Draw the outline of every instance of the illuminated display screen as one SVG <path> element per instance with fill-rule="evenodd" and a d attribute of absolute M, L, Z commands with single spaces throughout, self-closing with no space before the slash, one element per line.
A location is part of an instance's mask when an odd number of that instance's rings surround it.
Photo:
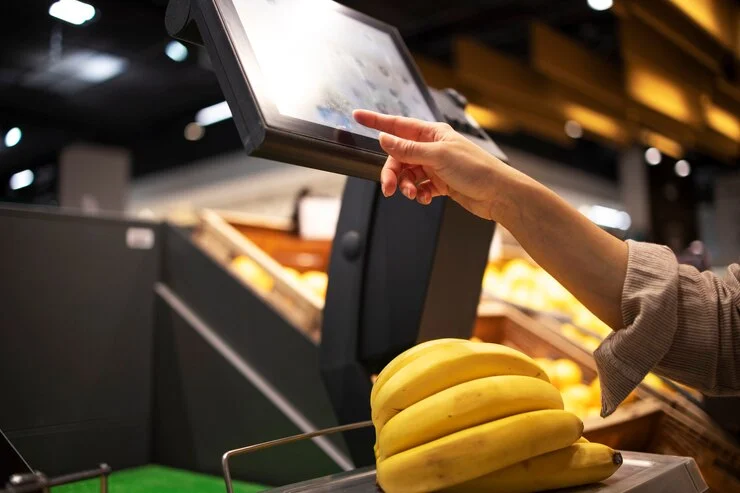
<path fill-rule="evenodd" d="M 409 116 L 435 122 L 435 117 L 390 34 L 336 11 L 329 2 L 321 0 L 233 0 L 233 4 L 243 26 L 262 75 L 263 88 L 281 115 L 374 138 L 378 132 L 356 124 L 351 115 L 352 110 L 360 108 L 373 110 L 389 114 Z"/>

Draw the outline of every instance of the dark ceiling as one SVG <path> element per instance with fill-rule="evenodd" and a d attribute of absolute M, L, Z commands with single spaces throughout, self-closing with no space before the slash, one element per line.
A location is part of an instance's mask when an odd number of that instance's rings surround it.
<path fill-rule="evenodd" d="M 56 20 L 47 14 L 52 0 L 4 0 L 0 24 L 0 132 L 17 125 L 24 129 L 22 145 L 0 149 L 0 178 L 20 168 L 53 163 L 60 148 L 68 142 L 83 140 L 126 146 L 134 151 L 134 173 L 138 175 L 240 146 L 233 124 L 228 122 L 208 128 L 205 139 L 189 143 L 183 137 L 183 128 L 201 107 L 224 100 L 214 75 L 208 68 L 207 56 L 200 50 L 179 64 L 165 57 L 164 48 L 170 39 L 164 28 L 165 0 L 86 0 L 97 8 L 97 17 L 92 23 L 78 27 Z M 611 12 L 595 12 L 588 7 L 585 0 L 346 0 L 341 3 L 397 26 L 413 52 L 444 62 L 449 61 L 453 38 L 461 35 L 472 36 L 491 46 L 523 59 L 528 55 L 529 24 L 535 19 L 542 20 L 597 52 L 612 63 L 620 63 L 615 19 Z M 80 87 L 61 84 L 44 72 L 56 59 L 83 50 L 91 50 L 121 57 L 129 62 L 122 75 L 101 83 Z M 585 142 L 582 149 L 593 163 L 595 155 L 603 165 L 589 168 L 605 176 L 615 177 L 613 153 Z M 532 147 L 545 144 L 520 135 Z M 568 158 L 577 165 L 579 160 L 577 151 Z"/>

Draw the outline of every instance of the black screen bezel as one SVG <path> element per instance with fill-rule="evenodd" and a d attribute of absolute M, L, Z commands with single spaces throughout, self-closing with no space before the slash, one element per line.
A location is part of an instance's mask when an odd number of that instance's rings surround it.
<path fill-rule="evenodd" d="M 265 89 L 265 80 L 250 43 L 233 3 L 240 0 L 213 0 L 217 12 L 225 29 L 245 81 L 253 98 L 257 104 L 258 110 L 266 128 L 276 130 L 285 131 L 343 146 L 355 148 L 379 154 L 384 154 L 377 139 L 284 115 L 280 113 Z M 437 121 L 443 121 L 431 95 L 399 32 L 395 27 L 332 1 L 327 1 L 329 7 L 336 12 L 352 18 L 384 32 L 389 35 L 431 112 Z"/>

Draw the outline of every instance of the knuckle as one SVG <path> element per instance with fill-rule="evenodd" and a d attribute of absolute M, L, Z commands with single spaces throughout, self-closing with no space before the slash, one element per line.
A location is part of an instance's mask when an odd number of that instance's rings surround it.
<path fill-rule="evenodd" d="M 446 133 L 449 132 L 453 131 L 453 128 L 448 123 L 444 122 L 438 122 L 436 125 L 438 131 Z"/>
<path fill-rule="evenodd" d="M 414 142 L 409 140 L 404 141 L 404 142 L 402 146 L 402 150 L 403 154 L 408 155 L 413 155 L 416 150 L 416 146 Z"/>

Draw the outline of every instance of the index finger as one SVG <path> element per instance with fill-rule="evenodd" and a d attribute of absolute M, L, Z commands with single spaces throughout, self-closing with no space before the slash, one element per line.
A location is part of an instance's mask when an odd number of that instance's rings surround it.
<path fill-rule="evenodd" d="M 423 142 L 431 142 L 435 140 L 436 127 L 434 123 L 407 117 L 389 115 L 383 114 L 368 110 L 358 109 L 353 112 L 353 116 L 356 121 L 362 125 L 406 139 Z"/>

